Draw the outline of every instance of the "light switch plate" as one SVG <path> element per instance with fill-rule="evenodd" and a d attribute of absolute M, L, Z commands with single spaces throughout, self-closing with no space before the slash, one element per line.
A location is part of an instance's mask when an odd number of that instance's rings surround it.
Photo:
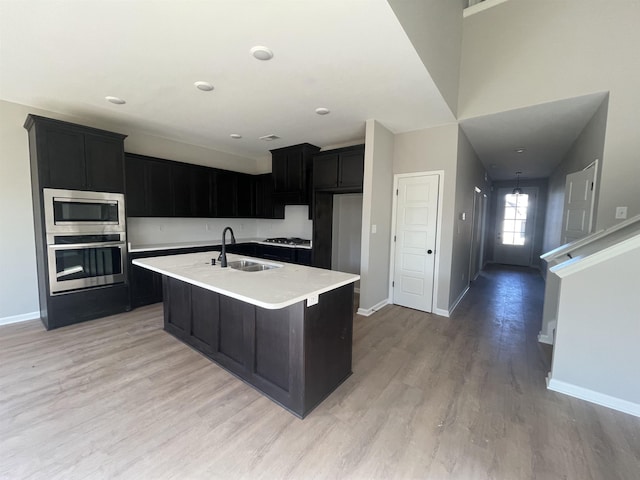
<path fill-rule="evenodd" d="M 618 219 L 626 219 L 627 217 L 627 207 L 625 206 L 618 206 L 617 208 L 616 206 L 615 218 Z"/>
<path fill-rule="evenodd" d="M 377 225 L 373 224 L 371 227 L 371 233 L 374 234 L 377 232 Z"/>

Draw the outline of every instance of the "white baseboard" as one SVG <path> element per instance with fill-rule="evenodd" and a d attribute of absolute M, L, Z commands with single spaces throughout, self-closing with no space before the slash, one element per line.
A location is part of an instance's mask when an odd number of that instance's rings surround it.
<path fill-rule="evenodd" d="M 449 316 L 453 313 L 455 309 L 469 290 L 469 286 L 467 284 L 467 286 L 461 293 L 450 308 L 448 317 Z"/>
<path fill-rule="evenodd" d="M 539 343 L 545 343 L 543 344 L 553 345 L 553 337 L 554 336 L 545 334 L 541 331 L 540 331 L 537 338 Z"/>
<path fill-rule="evenodd" d="M 40 318 L 40 311 L 35 311 L 37 312 L 32 312 L 24 314 L 17 315 L 5 317 L 0 317 L 0 325 L 4 325 L 16 323 Z"/>
<path fill-rule="evenodd" d="M 437 315 L 445 317 L 449 317 L 450 315 L 449 311 L 444 309 L 437 308 L 433 308 L 433 313 Z"/>
<path fill-rule="evenodd" d="M 632 402 L 591 390 L 551 378 L 548 381 L 548 389 L 554 391 L 610 408 L 621 412 L 640 417 L 640 404 Z"/>
<path fill-rule="evenodd" d="M 367 309 L 359 308 L 358 307 L 357 313 L 358 315 L 365 316 L 369 316 L 371 315 L 380 309 L 389 304 L 389 300 L 388 298 Z"/>

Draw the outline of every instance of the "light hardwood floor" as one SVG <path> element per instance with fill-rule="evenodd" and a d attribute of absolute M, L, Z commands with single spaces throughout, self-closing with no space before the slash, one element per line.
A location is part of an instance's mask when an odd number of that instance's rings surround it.
<path fill-rule="evenodd" d="M 545 379 L 551 355 L 535 341 L 540 324 L 543 283 L 538 274 L 529 270 L 492 268 L 483 272 L 450 319 L 389 305 L 369 318 L 355 316 L 353 375 L 306 419 L 301 421 L 163 331 L 160 304 L 123 314 L 46 333 L 38 320 L 0 327 L 0 479 L 82 479 L 105 478 L 146 479 L 324 478 L 373 479 L 518 479 L 637 480 L 640 476 L 640 419 L 546 390 Z"/>

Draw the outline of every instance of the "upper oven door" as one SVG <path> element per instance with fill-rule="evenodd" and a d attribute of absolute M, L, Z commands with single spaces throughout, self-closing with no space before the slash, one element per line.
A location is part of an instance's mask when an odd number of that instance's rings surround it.
<path fill-rule="evenodd" d="M 46 233 L 110 232 L 121 232 L 125 231 L 124 195 L 116 193 L 93 192 L 53 189 L 43 189 Z"/>

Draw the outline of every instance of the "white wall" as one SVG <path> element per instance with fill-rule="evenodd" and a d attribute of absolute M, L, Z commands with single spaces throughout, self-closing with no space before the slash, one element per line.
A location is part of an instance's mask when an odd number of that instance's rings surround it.
<path fill-rule="evenodd" d="M 32 316 L 39 311 L 35 261 L 35 249 L 32 207 L 31 203 L 29 155 L 27 131 L 22 126 L 29 113 L 122 133 L 129 135 L 125 141 L 125 151 L 245 172 L 254 173 L 258 168 L 258 161 L 152 136 L 130 130 L 124 131 L 116 125 L 106 124 L 99 121 L 66 116 L 0 100 L 0 288 L 0 322 Z"/>
<path fill-rule="evenodd" d="M 564 203 L 566 179 L 567 174 L 582 170 L 598 158 L 598 170 L 596 178 L 594 225 L 597 224 L 598 195 L 601 190 L 601 184 L 602 170 L 604 165 L 603 158 L 608 106 L 608 95 L 594 114 L 561 162 L 549 178 L 548 189 L 548 200 L 546 212 L 546 224 L 543 246 L 543 252 L 547 252 L 561 245 L 562 232 L 563 228 Z"/>
<path fill-rule="evenodd" d="M 449 107 L 455 115 L 457 109 L 462 37 L 463 32 L 462 25 L 463 10 L 467 5 L 467 0 L 387 0 L 414 47 Z"/>
<path fill-rule="evenodd" d="M 237 239 L 263 239 L 273 237 L 297 237 L 311 240 L 312 226 L 312 221 L 308 219 L 308 207 L 300 205 L 287 205 L 285 209 L 285 219 L 251 219 L 197 218 L 138 218 L 134 217 L 128 219 L 128 242 L 135 247 L 149 245 L 160 245 L 170 243 L 220 241 L 223 229 L 228 226 L 232 228 Z"/>
<path fill-rule="evenodd" d="M 637 239 L 626 241 L 627 245 L 636 245 L 624 253 L 562 278 L 561 283 L 557 326 L 549 388 L 629 413 L 640 416 L 640 383 L 638 379 L 640 324 L 638 319 L 637 274 L 640 269 L 640 247 Z M 582 262 L 568 261 L 565 270 L 571 270 L 570 263 L 578 267 Z M 621 243 L 614 248 L 620 248 Z"/>
<path fill-rule="evenodd" d="M 469 118 L 596 92 L 609 91 L 610 95 L 603 159 L 603 167 L 596 228 L 601 229 L 619 222 L 614 218 L 616 206 L 629 206 L 629 216 L 640 214 L 640 196 L 637 180 L 640 176 L 640 137 L 637 133 L 640 107 L 640 65 L 637 48 L 640 41 L 640 2 L 623 0 L 603 1 L 568 0 L 560 1 L 520 0 L 505 2 L 465 18 L 458 113 L 461 118 Z"/>
<path fill-rule="evenodd" d="M 443 126 L 396 135 L 393 157 L 393 174 L 420 172 L 442 170 L 444 174 L 440 188 L 443 188 L 442 223 L 442 229 L 440 233 L 440 246 L 437 285 L 437 296 L 434 300 L 434 308 L 443 311 L 448 311 L 449 305 L 453 240 L 453 234 L 455 226 L 455 201 L 457 166 L 458 134 L 458 124 L 449 124 Z"/>
<path fill-rule="evenodd" d="M 367 120 L 366 125 L 365 157 L 363 195 L 362 234 L 360 305 L 360 309 L 369 311 L 375 307 L 388 301 L 389 274 L 390 260 L 390 243 L 393 178 L 394 135 L 382 125 L 374 120 Z M 372 228 L 375 224 L 376 233 L 372 233 Z"/>
<path fill-rule="evenodd" d="M 489 194 L 490 183 L 485 180 L 485 171 L 463 130 L 459 127 L 457 154 L 457 160 L 455 192 L 455 212 L 450 275 L 451 279 L 449 297 L 449 307 L 453 306 L 469 285 L 469 270 L 471 255 L 473 208 L 474 203 L 475 187 L 481 188 L 482 193 Z M 461 219 L 464 213 L 465 220 Z"/>

